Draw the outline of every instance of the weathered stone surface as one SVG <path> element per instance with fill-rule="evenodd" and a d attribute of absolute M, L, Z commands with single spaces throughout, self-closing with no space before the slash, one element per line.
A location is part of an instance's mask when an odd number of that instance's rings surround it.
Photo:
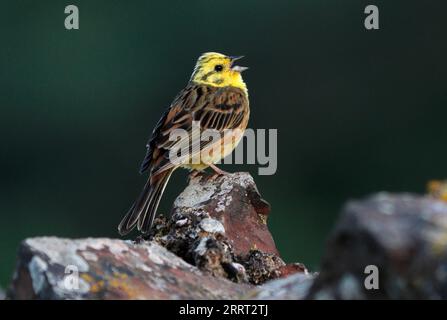
<path fill-rule="evenodd" d="M 273 254 L 267 254 L 257 250 L 252 250 L 248 255 L 244 257 L 243 263 L 246 267 L 246 271 L 252 283 L 257 284 L 261 284 L 271 279 L 279 278 L 283 275 L 280 270 L 286 266 L 283 260 L 277 256 Z"/>
<path fill-rule="evenodd" d="M 147 239 L 155 241 L 193 265 L 216 276 L 224 277 L 237 282 L 249 282 L 253 284 L 260 284 L 272 279 L 296 272 L 304 272 L 304 268 L 297 268 L 293 265 L 287 266 L 279 255 L 267 226 L 267 216 L 271 207 L 261 197 L 251 176 L 246 173 L 236 173 L 222 176 L 212 179 L 205 175 L 200 175 L 192 179 L 188 187 L 179 195 L 174 204 L 171 216 L 167 219 L 163 217 L 156 219 L 153 233 Z"/>
<path fill-rule="evenodd" d="M 348 203 L 328 243 L 320 274 L 315 281 L 308 297 L 312 299 L 447 299 L 447 203 L 428 196 L 419 196 L 407 194 L 395 194 L 381 193 L 360 201 L 352 201 Z M 369 275 L 364 273 L 367 265 L 376 265 L 379 272 L 379 289 L 366 290 L 364 284 L 365 278 Z M 370 278 L 368 283 L 373 284 Z"/>
<path fill-rule="evenodd" d="M 155 243 L 147 243 L 135 244 L 129 241 L 105 239 L 84 239 L 74 240 L 49 237 L 27 239 L 20 245 L 18 264 L 8 296 L 13 299 L 234 299 L 247 292 L 250 286 L 236 283 L 204 273 L 167 250 Z M 79 278 L 72 271 L 77 270 Z"/>
<path fill-rule="evenodd" d="M 311 286 L 314 278 L 314 276 L 306 272 L 307 273 L 300 273 L 294 274 L 285 278 L 280 279 L 272 280 L 263 285 L 256 288 L 249 292 L 244 298 L 250 299 L 271 300 L 301 300 L 306 297 Z"/>
<path fill-rule="evenodd" d="M 200 175 L 191 180 L 189 185 L 178 197 L 174 203 L 173 214 L 183 215 L 187 219 L 192 216 L 206 216 L 205 220 L 201 222 L 200 226 L 203 232 L 216 233 L 225 231 L 225 235 L 234 249 L 235 254 L 239 255 L 248 254 L 251 249 L 255 248 L 263 252 L 278 255 L 278 251 L 267 226 L 267 217 L 270 211 L 270 205 L 262 199 L 252 178 L 248 173 L 235 173 L 217 177 L 214 181 L 206 178 L 208 177 Z"/>
<path fill-rule="evenodd" d="M 26 239 L 20 246 L 17 269 L 8 296 L 14 299 L 233 299 L 242 297 L 257 284 L 295 273 L 307 273 L 305 266 L 298 264 L 286 265 L 279 255 L 266 223 L 270 207 L 261 197 L 250 175 L 246 173 L 236 173 L 214 178 L 199 176 L 191 180 L 189 185 L 176 200 L 169 218 L 161 217 L 156 219 L 152 233 L 146 239 L 139 237 L 136 242 L 107 239 L 85 239 L 73 240 L 50 237 Z M 76 270 L 78 276 L 69 273 Z"/>
<path fill-rule="evenodd" d="M 212 180 L 202 177 L 195 178 L 176 201 L 170 218 L 157 218 L 153 234 L 136 242 L 106 239 L 87 239 L 33 238 L 25 240 L 20 247 L 17 268 L 8 295 L 12 299 L 318 299 L 447 299 L 447 203 L 438 190 L 426 196 L 381 193 L 362 200 L 352 201 L 347 204 L 328 242 L 320 274 L 316 276 L 309 273 L 301 263 L 285 264 L 280 257 L 265 223 L 269 208 L 260 196 L 249 174 L 237 173 Z M 366 277 L 365 270 L 366 266 L 376 266 L 378 270 L 378 289 L 367 290 L 364 285 Z"/>

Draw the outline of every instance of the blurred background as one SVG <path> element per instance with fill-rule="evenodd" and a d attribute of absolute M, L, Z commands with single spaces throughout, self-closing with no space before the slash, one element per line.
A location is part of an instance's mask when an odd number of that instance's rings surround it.
<path fill-rule="evenodd" d="M 250 91 L 252 128 L 278 128 L 278 170 L 274 176 L 257 176 L 257 166 L 223 166 L 226 171 L 251 171 L 263 196 L 273 206 L 268 225 L 285 260 L 303 262 L 313 270 L 317 270 L 327 236 L 343 204 L 349 199 L 363 197 L 375 191 L 424 192 L 427 180 L 447 177 L 446 119 L 447 93 L 446 89 L 447 53 L 445 15 L 446 1 L 340 1 L 320 0 L 280 1 L 209 1 L 168 1 L 156 4 L 151 1 L 59 1 L 3 0 L 0 12 L 0 169 L 0 285 L 5 287 L 11 278 L 18 244 L 26 237 L 49 235 L 68 237 L 118 237 L 116 226 L 141 189 L 146 179 L 137 172 L 145 153 L 145 144 L 153 127 L 178 91 L 186 85 L 198 56 L 206 50 L 246 56 L 242 64 L 251 67 L 244 75 Z M 186 172 L 178 170 L 169 184 L 159 211 L 167 213 L 174 198 L 186 185 Z M 70 4 L 78 5 L 80 12 L 80 30 L 68 31 L 64 28 L 64 7 Z M 380 10 L 380 30 L 368 31 L 363 27 L 366 4 L 376 4 Z"/>

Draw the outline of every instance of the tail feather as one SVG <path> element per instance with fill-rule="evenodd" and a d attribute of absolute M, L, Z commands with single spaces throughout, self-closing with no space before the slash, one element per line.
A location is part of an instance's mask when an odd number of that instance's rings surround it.
<path fill-rule="evenodd" d="M 119 230 L 128 230 L 123 234 L 126 234 L 132 230 L 137 222 L 142 211 L 145 207 L 147 202 L 148 202 L 152 187 L 151 184 L 151 179 L 150 176 L 139 196 L 132 206 L 129 210 L 125 217 L 122 221 L 119 226 Z M 122 235 L 121 231 L 120 232 Z"/>
<path fill-rule="evenodd" d="M 157 182 L 152 191 L 149 200 L 147 203 L 138 220 L 137 229 L 143 233 L 143 234 L 147 234 L 150 230 L 152 226 L 156 213 L 158 207 L 163 193 L 169 180 L 173 170 L 169 170 L 168 172 L 162 173 L 163 175 Z"/>
<path fill-rule="evenodd" d="M 137 225 L 138 230 L 145 234 L 149 232 L 156 214 L 157 209 L 161 199 L 164 190 L 168 182 L 173 170 L 168 170 L 165 172 L 160 173 L 157 179 L 149 178 L 139 197 L 127 213 L 118 226 L 118 230 L 121 235 L 126 235 Z"/>
<path fill-rule="evenodd" d="M 118 226 L 118 231 L 120 235 L 125 235 L 129 233 L 133 228 L 134 225 L 131 225 L 129 222 L 132 217 L 132 213 L 133 213 L 135 206 L 135 202 L 130 209 L 128 211 Z"/>

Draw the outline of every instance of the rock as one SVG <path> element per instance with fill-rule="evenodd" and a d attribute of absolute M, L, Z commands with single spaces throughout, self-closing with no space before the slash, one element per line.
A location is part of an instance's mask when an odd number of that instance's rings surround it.
<path fill-rule="evenodd" d="M 302 273 L 306 274 L 309 272 L 305 266 L 301 263 L 292 263 L 281 266 L 276 270 L 275 271 L 279 273 L 279 277 L 283 278 L 287 277 L 296 273 Z"/>
<path fill-rule="evenodd" d="M 246 271 L 250 278 L 252 283 L 257 284 L 261 284 L 265 282 L 270 279 L 278 278 L 282 275 L 280 270 L 286 266 L 283 260 L 277 256 L 273 254 L 267 254 L 257 250 L 251 250 L 247 257 L 242 262 L 246 267 Z"/>
<path fill-rule="evenodd" d="M 135 244 L 129 241 L 115 240 L 101 238 L 72 240 L 52 237 L 29 238 L 21 244 L 19 251 L 18 264 L 8 296 L 13 299 L 235 299 L 248 291 L 250 286 L 236 283 L 201 272 L 198 268 L 194 267 L 156 243 L 145 243 Z"/>
<path fill-rule="evenodd" d="M 23 241 L 19 250 L 17 267 L 8 295 L 11 299 L 236 299 L 244 296 L 256 285 L 295 273 L 305 274 L 307 270 L 300 264 L 285 264 L 279 255 L 267 226 L 267 218 L 271 207 L 261 197 L 251 176 L 246 173 L 236 173 L 219 177 L 215 179 L 202 175 L 191 180 L 188 187 L 176 199 L 170 217 L 158 217 L 155 221 L 153 231 L 145 238 L 140 237 L 135 241 L 127 241 L 98 238 L 72 240 L 52 237 L 32 238 Z"/>
<path fill-rule="evenodd" d="M 266 281 L 296 272 L 304 272 L 305 268 L 296 268 L 292 265 L 287 266 L 280 257 L 272 237 L 267 226 L 267 219 L 270 209 L 269 204 L 262 199 L 251 176 L 246 173 L 236 173 L 222 176 L 213 179 L 205 175 L 200 175 L 190 180 L 189 186 L 176 198 L 169 220 L 163 217 L 156 219 L 153 233 L 149 235 L 148 240 L 155 241 L 193 265 L 216 276 L 224 277 L 237 282 L 249 282 L 253 284 L 261 284 Z"/>
<path fill-rule="evenodd" d="M 188 187 L 176 200 L 170 217 L 157 217 L 152 233 L 146 239 L 140 238 L 136 242 L 98 238 L 72 240 L 52 237 L 32 238 L 23 241 L 19 250 L 17 266 L 7 297 L 13 299 L 447 299 L 447 207 L 444 184 L 432 183 L 429 194 L 425 196 L 381 193 L 362 200 L 348 202 L 329 239 L 319 275 L 310 274 L 304 265 L 298 263 L 286 264 L 279 255 L 266 224 L 270 208 L 260 195 L 251 177 L 245 173 L 237 173 L 212 179 L 202 176 L 192 179 Z"/>
<path fill-rule="evenodd" d="M 447 203 L 428 196 L 380 193 L 363 200 L 349 202 L 345 207 L 341 218 L 329 239 L 320 274 L 316 279 L 308 295 L 309 299 L 447 299 Z M 378 289 L 366 289 L 364 283 L 375 285 L 372 277 L 375 265 L 378 269 Z M 364 270 L 369 265 L 371 269 Z"/>
<path fill-rule="evenodd" d="M 206 176 L 200 175 L 190 180 L 190 184 L 177 198 L 174 203 L 173 216 L 177 216 L 194 219 L 194 216 L 204 217 L 200 224 L 202 231 L 209 233 L 224 233 L 229 242 L 232 246 L 235 254 L 240 255 L 248 254 L 251 249 L 255 248 L 263 252 L 278 255 L 278 251 L 267 226 L 267 218 L 270 211 L 270 205 L 262 199 L 252 178 L 248 173 L 235 173 L 217 177 L 215 180 L 211 180 Z M 182 223 L 183 218 L 177 219 L 177 223 Z"/>
<path fill-rule="evenodd" d="M 313 282 L 314 276 L 306 272 L 307 273 L 300 273 L 294 274 L 288 277 L 280 279 L 272 280 L 261 286 L 254 289 L 247 294 L 245 298 L 249 299 L 270 300 L 300 300 L 304 299 L 307 295 L 310 288 Z"/>

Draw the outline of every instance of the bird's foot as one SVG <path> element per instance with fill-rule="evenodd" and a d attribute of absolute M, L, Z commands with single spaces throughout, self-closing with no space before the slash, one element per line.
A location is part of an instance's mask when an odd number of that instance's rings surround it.
<path fill-rule="evenodd" d="M 140 235 L 136 237 L 134 241 L 136 245 L 137 244 L 141 244 L 151 239 L 150 238 L 148 235 Z"/>
<path fill-rule="evenodd" d="M 223 170 L 219 168 L 215 165 L 213 164 L 208 165 L 214 170 L 215 174 L 220 175 L 225 175 L 230 174 L 230 173 Z"/>
<path fill-rule="evenodd" d="M 200 176 L 201 171 L 193 169 L 189 174 L 188 177 L 188 181 L 190 181 L 197 177 L 199 174 Z"/>
<path fill-rule="evenodd" d="M 208 165 L 213 169 L 214 173 L 209 176 L 208 176 L 207 180 L 209 181 L 213 181 L 217 179 L 219 177 L 223 175 L 225 175 L 230 174 L 230 173 L 223 170 L 219 168 L 215 165 L 213 164 Z"/>

